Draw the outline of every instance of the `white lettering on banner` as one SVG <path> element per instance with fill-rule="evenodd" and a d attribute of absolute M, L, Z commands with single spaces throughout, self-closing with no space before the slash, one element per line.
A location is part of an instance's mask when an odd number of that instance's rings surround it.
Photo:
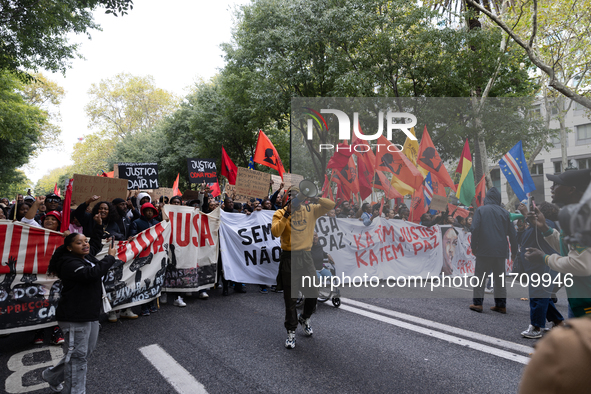
<path fill-rule="evenodd" d="M 154 168 L 150 167 L 126 167 L 125 175 L 128 177 L 131 176 L 139 177 L 148 176 L 156 176 L 158 171 Z"/>

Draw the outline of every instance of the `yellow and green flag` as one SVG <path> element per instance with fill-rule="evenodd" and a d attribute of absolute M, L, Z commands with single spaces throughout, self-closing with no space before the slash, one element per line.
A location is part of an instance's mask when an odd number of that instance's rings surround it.
<path fill-rule="evenodd" d="M 461 203 L 469 207 L 475 195 L 475 185 L 473 171 L 472 160 L 468 143 L 468 139 L 466 139 L 462 153 L 456 172 L 461 174 L 460 180 L 457 189 L 456 197 L 460 200 Z"/>

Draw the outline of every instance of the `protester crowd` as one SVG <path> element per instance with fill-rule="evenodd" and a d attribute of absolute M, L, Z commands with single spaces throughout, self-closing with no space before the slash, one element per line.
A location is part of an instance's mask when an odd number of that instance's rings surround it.
<path fill-rule="evenodd" d="M 511 226 L 498 236 L 492 225 L 479 230 L 483 218 L 489 221 L 494 217 L 486 211 L 487 204 L 501 205 L 497 190 L 492 188 L 486 196 L 493 198 L 476 210 L 469 208 L 467 218 L 448 211 L 426 213 L 420 218 L 423 226 L 448 225 L 456 232 L 462 231 L 476 233 L 483 231 L 488 243 L 493 238 L 504 240 L 504 246 L 491 244 L 486 247 L 505 249 L 497 259 L 504 265 L 504 260 L 508 255 L 507 235 L 511 241 L 511 252 L 514 264 L 513 272 L 532 277 L 548 274 L 553 278 L 559 273 L 575 272 L 580 277 L 582 264 L 590 271 L 587 251 L 579 248 L 577 256 L 571 256 L 572 249 L 566 248 L 558 238 L 558 205 L 546 202 L 541 204 L 533 210 L 521 202 L 512 213 L 504 210 L 498 220 L 508 220 Z M 69 229 L 63 233 L 67 246 L 72 246 L 77 232 L 90 239 L 103 238 L 126 240 L 166 219 L 162 207 L 167 204 L 197 207 L 204 213 L 209 213 L 220 207 L 223 211 L 251 215 L 263 210 L 278 210 L 283 208 L 283 183 L 275 193 L 241 203 L 235 202 L 233 196 L 213 198 L 208 188 L 202 191 L 197 199 L 186 201 L 180 196 L 152 201 L 149 194 L 135 192 L 125 199 L 117 198 L 112 201 L 99 201 L 101 196 L 91 196 L 70 212 Z M 32 226 L 59 231 L 63 215 L 62 199 L 53 192 L 44 196 L 36 197 L 19 195 L 12 204 L 6 197 L 0 200 L 0 218 L 21 221 Z M 529 280 L 530 321 L 528 327 L 520 334 L 526 338 L 539 339 L 551 328 L 564 325 L 564 318 L 556 308 L 558 286 L 534 286 L 534 281 Z M 404 203 L 384 201 L 371 204 L 337 199 L 336 206 L 325 214 L 332 218 L 345 218 L 358 220 L 368 227 L 376 217 L 381 217 L 387 220 L 408 220 L 410 210 Z M 563 191 L 567 188 L 577 192 L 578 199 L 589 184 L 589 172 L 576 174 L 573 170 L 572 175 L 554 178 L 553 194 L 554 202 L 560 204 L 571 203 L 577 199 Z M 43 344 L 47 331 L 52 344 L 59 345 L 64 342 L 64 335 L 58 325 L 53 328 L 35 331 L 34 344 Z M 220 255 L 218 262 L 218 276 L 221 282 L 222 294 L 227 296 L 231 287 L 235 293 L 245 293 L 245 284 L 228 282 L 223 276 L 223 262 Z M 569 317 L 584 316 L 591 305 L 584 305 L 569 297 Z M 139 316 L 129 308 L 124 311 L 109 312 L 108 321 L 115 322 L 119 319 L 135 319 Z M 490 309 L 500 313 L 506 313 L 505 294 L 497 293 L 500 286 L 495 286 L 495 306 Z M 477 272 L 496 272 L 491 265 L 482 265 L 483 254 L 476 247 Z M 158 311 L 158 304 L 153 300 L 141 306 L 140 315 L 147 316 Z M 482 312 L 482 293 L 475 288 L 474 304 L 469 308 L 477 312 Z M 58 378 L 46 372 L 43 379 L 58 388 Z M 186 305 L 179 295 L 174 301 L 174 305 L 181 307 Z M 200 291 L 198 297 L 205 300 L 209 297 L 206 291 Z M 162 292 L 159 302 L 166 303 L 166 294 Z M 269 289 L 261 285 L 260 292 L 267 295 Z M 585 287 L 587 282 L 579 280 L 578 287 Z M 484 243 L 476 245 L 482 251 Z M 591 273 L 586 272 L 585 279 L 589 279 Z"/>

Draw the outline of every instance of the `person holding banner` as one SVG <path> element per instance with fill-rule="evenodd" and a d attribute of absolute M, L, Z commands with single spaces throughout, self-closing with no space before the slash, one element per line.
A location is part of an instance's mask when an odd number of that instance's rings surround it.
<path fill-rule="evenodd" d="M 99 318 L 101 311 L 103 292 L 102 276 L 106 275 L 110 267 L 115 263 L 116 249 L 111 246 L 108 251 L 108 255 L 101 260 L 93 256 L 102 249 L 102 223 L 99 213 L 95 217 L 96 224 L 94 228 L 96 232 L 89 243 L 83 234 L 73 233 L 64 238 L 64 244 L 56 249 L 49 263 L 48 272 L 56 275 L 62 280 L 62 290 L 56 313 L 56 317 L 60 326 L 69 338 L 64 346 L 66 353 L 56 366 L 45 369 L 42 373 L 42 379 L 49 384 L 51 389 L 56 392 L 63 391 L 67 393 L 84 393 L 86 384 L 87 359 L 96 347 L 99 329 Z"/>
<path fill-rule="evenodd" d="M 316 220 L 334 208 L 335 202 L 325 198 L 308 198 L 313 203 L 305 205 L 295 198 L 299 192 L 299 188 L 291 186 L 283 197 L 283 208 L 277 210 L 273 216 L 271 231 L 273 236 L 281 238 L 281 249 L 279 270 L 277 278 L 277 291 L 284 290 L 285 316 L 284 325 L 287 331 L 286 348 L 291 349 L 295 348 L 295 333 L 298 323 L 302 325 L 307 336 L 311 336 L 313 332 L 310 322 L 311 315 L 315 312 L 318 293 L 318 289 L 311 286 L 305 287 L 302 282 L 306 277 L 310 280 L 316 277 L 316 271 L 312 257 L 311 250 L 313 243 L 314 229 Z M 298 294 L 300 289 L 305 297 L 303 314 L 297 316 L 296 305 Z"/>

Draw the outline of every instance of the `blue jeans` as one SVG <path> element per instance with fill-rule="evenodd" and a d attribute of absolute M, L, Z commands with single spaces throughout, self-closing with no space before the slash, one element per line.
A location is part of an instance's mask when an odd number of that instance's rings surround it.
<path fill-rule="evenodd" d="M 550 322 L 563 321 L 564 319 L 560 313 L 556 308 L 553 301 L 549 298 L 530 298 L 529 302 L 530 304 L 530 324 L 536 327 L 543 328 L 545 327 L 545 322 L 548 321 Z"/>
<path fill-rule="evenodd" d="M 96 347 L 99 330 L 99 324 L 97 320 L 92 322 L 57 322 L 67 338 L 64 344 L 64 349 L 66 353 L 56 366 L 47 369 L 45 373 L 48 382 L 52 385 L 56 386 L 64 381 L 64 387 L 61 393 L 68 394 L 85 394 L 87 366 L 87 360 Z"/>

